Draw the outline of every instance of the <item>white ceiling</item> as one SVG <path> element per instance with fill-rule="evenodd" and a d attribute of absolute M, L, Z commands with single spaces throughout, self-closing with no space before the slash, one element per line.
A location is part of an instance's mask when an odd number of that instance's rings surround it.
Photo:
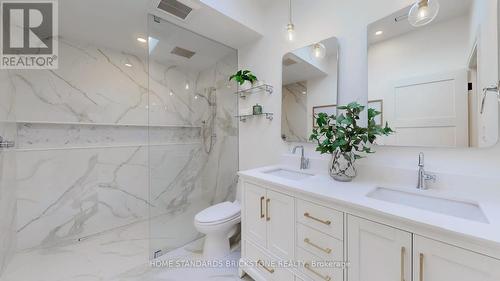
<path fill-rule="evenodd" d="M 369 45 L 377 43 L 412 31 L 417 29 L 409 24 L 408 20 L 396 22 L 395 19 L 400 16 L 408 14 L 411 6 L 409 6 L 373 23 L 368 28 L 368 39 Z M 473 1 L 480 1 L 478 0 L 439 0 L 440 6 L 439 14 L 434 21 L 430 24 L 428 26 L 454 18 L 461 16 L 465 16 L 471 9 Z M 382 35 L 376 36 L 375 31 L 383 31 Z"/>

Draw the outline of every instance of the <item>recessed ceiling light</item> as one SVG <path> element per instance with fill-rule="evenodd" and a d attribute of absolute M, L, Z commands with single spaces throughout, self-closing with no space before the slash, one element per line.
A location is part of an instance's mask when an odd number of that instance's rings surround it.
<path fill-rule="evenodd" d="M 125 66 L 130 67 L 132 67 L 132 64 L 128 63 L 126 63 Z"/>
<path fill-rule="evenodd" d="M 138 36 L 137 41 L 138 41 L 142 43 L 146 43 L 147 41 L 145 38 L 139 37 Z"/>
<path fill-rule="evenodd" d="M 383 31 L 379 30 L 380 31 L 374 32 L 376 33 L 374 34 L 378 36 L 383 34 Z"/>

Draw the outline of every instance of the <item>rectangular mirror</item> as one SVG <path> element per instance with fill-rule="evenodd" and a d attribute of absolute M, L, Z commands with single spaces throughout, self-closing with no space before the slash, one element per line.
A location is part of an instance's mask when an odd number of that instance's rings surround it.
<path fill-rule="evenodd" d="M 483 89 L 490 86 L 496 87 L 498 80 L 497 43 L 491 44 L 490 35 L 483 30 L 495 30 L 494 39 L 498 30 L 497 18 L 493 19 L 490 14 L 485 13 L 482 0 L 419 0 L 414 5 L 415 17 L 410 12 L 412 5 L 368 25 L 368 94 L 369 106 L 379 107 L 382 113 L 380 122 L 386 122 L 397 132 L 389 137 L 382 137 L 376 142 L 380 145 L 428 147 L 486 147 L 494 145 L 498 139 L 498 105 L 494 90 L 486 93 L 485 105 L 482 111 Z M 434 9 L 437 2 L 440 7 Z M 438 14 L 433 18 L 433 11 Z"/>
<path fill-rule="evenodd" d="M 312 131 L 314 125 L 313 115 L 324 111 L 330 114 L 336 113 L 338 70 L 338 54 L 339 52 L 337 39 L 333 37 L 285 54 L 282 61 L 282 121 L 281 132 L 283 140 L 289 142 L 307 142 Z"/>

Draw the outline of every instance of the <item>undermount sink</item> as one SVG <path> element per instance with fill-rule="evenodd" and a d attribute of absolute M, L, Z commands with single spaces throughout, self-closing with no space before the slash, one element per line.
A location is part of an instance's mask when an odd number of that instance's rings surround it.
<path fill-rule="evenodd" d="M 447 215 L 484 223 L 489 223 L 486 217 L 478 204 L 462 201 L 455 200 L 424 195 L 396 190 L 379 187 L 375 190 L 369 193 L 367 197 L 379 200 L 398 204 L 416 208 Z"/>
<path fill-rule="evenodd" d="M 276 169 L 264 172 L 264 173 L 286 179 L 291 180 L 297 181 L 305 179 L 313 176 L 313 174 L 310 174 L 296 171 L 278 168 L 279 169 Z"/>

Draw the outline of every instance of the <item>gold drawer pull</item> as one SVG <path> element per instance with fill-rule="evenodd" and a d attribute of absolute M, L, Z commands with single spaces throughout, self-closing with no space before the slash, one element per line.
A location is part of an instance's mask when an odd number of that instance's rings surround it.
<path fill-rule="evenodd" d="M 330 276 L 324 276 L 321 274 L 312 269 L 311 268 L 309 264 L 310 263 L 305 263 L 304 266 L 305 268 L 317 276 L 326 281 L 330 281 L 332 280 Z"/>
<path fill-rule="evenodd" d="M 406 249 L 407 248 L 403 247 L 401 249 L 401 281 L 405 281 L 405 257 Z"/>
<path fill-rule="evenodd" d="M 260 199 L 260 218 L 264 218 L 265 217 L 263 209 L 263 202 L 265 198 L 263 195 Z"/>
<path fill-rule="evenodd" d="M 424 281 L 424 254 L 422 253 L 420 253 L 419 258 L 420 267 L 419 270 L 419 279 L 420 281 Z"/>
<path fill-rule="evenodd" d="M 311 242 L 309 238 L 305 238 L 304 241 L 306 243 L 313 247 L 318 249 L 328 254 L 330 254 L 332 251 L 332 249 L 328 248 L 323 248 L 319 246 L 314 243 Z"/>
<path fill-rule="evenodd" d="M 311 219 L 326 225 L 331 225 L 331 221 L 327 220 L 326 221 L 324 220 L 319 219 L 312 216 L 308 213 L 306 213 L 308 212 L 304 213 L 304 217 Z"/>
<path fill-rule="evenodd" d="M 270 270 L 268 267 L 266 267 L 262 260 L 258 260 L 258 262 L 257 263 L 261 266 L 267 271 L 272 274 L 276 271 L 275 270 L 271 268 Z"/>
<path fill-rule="evenodd" d="M 269 211 L 269 207 L 270 199 L 267 199 L 266 202 L 266 221 L 270 221 L 271 217 L 270 219 Z"/>

